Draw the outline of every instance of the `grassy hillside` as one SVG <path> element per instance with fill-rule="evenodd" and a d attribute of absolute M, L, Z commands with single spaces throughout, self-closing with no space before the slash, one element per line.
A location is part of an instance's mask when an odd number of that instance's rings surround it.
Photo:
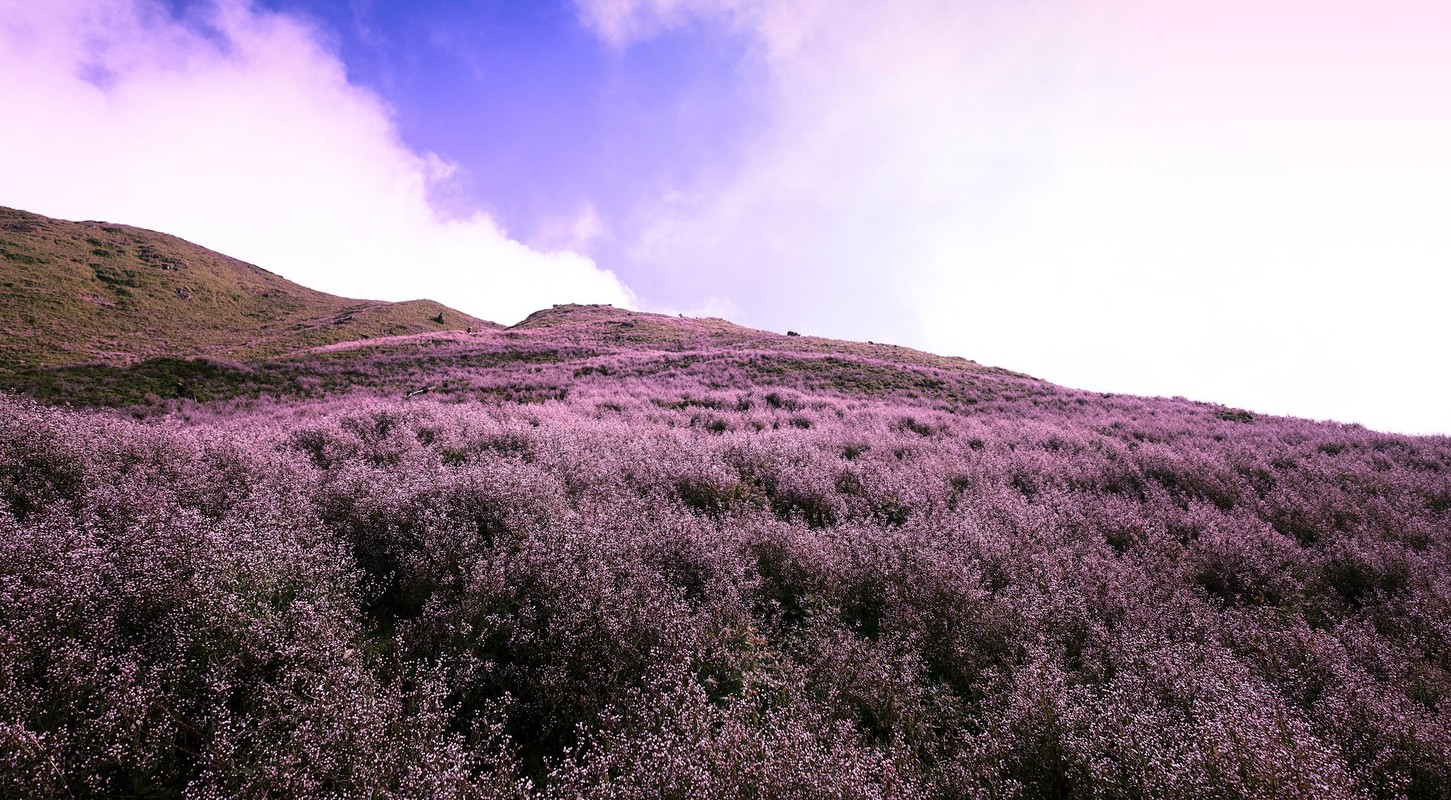
<path fill-rule="evenodd" d="M 0 369 L 14 370 L 95 362 L 122 364 L 159 356 L 210 356 L 247 360 L 348 340 L 431 331 L 488 328 L 489 324 L 428 300 L 388 303 L 341 298 L 299 286 L 272 273 L 168 235 L 122 225 L 58 220 L 0 207 Z"/>
<path fill-rule="evenodd" d="M 351 346 L 270 362 L 237 380 L 288 369 L 303 395 L 155 405 L 166 425 L 0 398 L 0 665 L 0 794 L 7 796 L 726 798 L 1448 798 L 1451 769 L 1451 440 L 1384 435 L 1355 427 L 1262 417 L 1198 403 L 1084 393 L 983 370 L 950 372 L 828 354 L 830 371 L 760 370 L 766 351 L 585 348 L 537 329 Z"/>
<path fill-rule="evenodd" d="M 343 342 L 244 363 L 208 358 L 155 357 L 134 364 L 83 364 L 0 375 L 0 387 L 20 391 L 48 402 L 87 406 L 129 406 L 139 414 L 163 412 L 174 401 L 211 401 L 268 397 L 281 400 L 314 399 L 351 391 L 397 397 L 420 391 L 461 400 L 501 398 L 532 401 L 564 398 L 570 392 L 600 381 L 647 381 L 659 386 L 708 376 L 710 386 L 772 385 L 807 392 L 860 397 L 896 396 L 950 411 L 1053 391 L 1051 384 L 1005 370 L 889 345 L 856 343 L 754 330 L 716 319 L 693 319 L 627 311 L 606 306 L 564 305 L 536 313 L 514 327 L 426 333 Z"/>
<path fill-rule="evenodd" d="M 639 350 L 685 350 L 710 348 L 736 351 L 767 350 L 784 355 L 797 354 L 833 355 L 876 360 L 921 367 L 981 371 L 976 362 L 958 357 L 947 357 L 890 344 L 866 343 L 829 339 L 790 332 L 782 334 L 748 328 L 719 318 L 688 318 L 628 311 L 607 306 L 566 304 L 535 312 L 511 329 L 517 331 L 548 331 L 555 337 L 590 345 Z M 997 373 L 1019 375 L 1002 370 L 993 370 Z"/>
<path fill-rule="evenodd" d="M 1386 435 L 1357 426 L 1270 417 L 1202 402 L 1085 392 L 959 358 L 597 306 L 562 305 L 508 328 L 412 332 L 225 359 L 169 356 L 16 371 L 5 380 L 43 402 L 120 407 L 74 410 L 0 394 L 0 797 L 731 798 L 1265 799 L 1451 798 L 1451 438 Z M 327 302 L 301 289 L 288 302 Z"/>

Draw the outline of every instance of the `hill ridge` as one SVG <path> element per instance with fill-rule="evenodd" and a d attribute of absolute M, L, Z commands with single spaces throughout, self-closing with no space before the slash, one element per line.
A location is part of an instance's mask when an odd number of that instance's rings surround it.
<path fill-rule="evenodd" d="M 281 355 L 341 341 L 440 330 L 499 327 L 431 300 L 377 301 L 339 297 L 303 286 L 267 270 L 165 233 L 110 222 L 61 220 L 0 206 L 0 369 L 41 368 L 96 362 L 127 364 L 153 357 L 206 355 L 246 360 Z"/>

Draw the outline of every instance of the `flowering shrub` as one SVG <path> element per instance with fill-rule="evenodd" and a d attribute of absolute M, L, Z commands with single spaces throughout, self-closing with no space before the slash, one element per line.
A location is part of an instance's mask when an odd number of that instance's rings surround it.
<path fill-rule="evenodd" d="M 172 402 L 134 408 L 144 420 L 0 397 L 0 796 L 295 797 L 1419 797 L 1451 797 L 1451 440 L 1384 435 L 1356 427 L 1250 415 L 1186 401 L 1093 395 L 919 353 L 890 360 L 884 346 L 823 356 L 808 336 L 770 350 L 731 331 L 668 338 L 603 317 L 592 324 L 627 343 L 584 329 L 527 328 L 435 344 L 335 351 L 288 367 L 318 379 L 277 401 Z M 335 398 L 319 390 L 346 373 L 366 388 Z M 268 376 L 283 368 L 262 364 L 228 374 Z"/>

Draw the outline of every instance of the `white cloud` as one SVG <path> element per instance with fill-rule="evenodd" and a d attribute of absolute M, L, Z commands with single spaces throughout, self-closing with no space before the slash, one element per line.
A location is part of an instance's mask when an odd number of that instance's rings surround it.
<path fill-rule="evenodd" d="M 704 13 L 728 10 L 736 4 L 725 0 L 588 0 L 577 3 L 581 21 L 607 42 L 618 47 L 624 47 L 679 24 L 688 17 Z"/>
<path fill-rule="evenodd" d="M 546 249 L 563 249 L 580 252 L 588 252 L 590 248 L 603 239 L 609 238 L 610 231 L 594 203 L 584 203 L 572 216 L 543 221 L 538 232 L 530 242 Z"/>
<path fill-rule="evenodd" d="M 314 29 L 291 17 L 257 10 L 242 0 L 223 0 L 179 21 L 152 0 L 0 0 L 0 179 L 0 203 L 70 219 L 101 219 L 162 230 L 257 264 L 307 286 L 349 296 L 394 300 L 427 297 L 505 324 L 558 301 L 632 304 L 632 294 L 611 273 L 572 251 L 539 252 L 509 238 L 490 218 L 478 213 L 440 213 L 432 199 L 446 196 L 453 167 L 432 154 L 412 152 L 400 139 L 388 108 L 375 94 L 349 83 L 343 66 Z"/>
<path fill-rule="evenodd" d="M 1142 0 L 992 2 L 752 0 L 581 0 L 581 19 L 617 45 L 701 20 L 754 32 L 771 75 L 772 123 L 739 168 L 649 209 L 632 255 L 667 278 L 709 288 L 764 327 L 815 325 L 818 332 L 879 340 L 890 336 L 1086 388 L 1190 396 L 1269 412 L 1333 418 L 1411 432 L 1451 431 L 1445 406 L 1451 375 L 1434 366 L 1446 339 L 1440 302 L 1451 293 L 1451 232 L 1438 212 L 1451 206 L 1451 111 L 1440 100 L 1451 73 L 1451 12 L 1414 0 L 1391 0 L 1374 8 L 1352 2 L 1170 3 Z"/>

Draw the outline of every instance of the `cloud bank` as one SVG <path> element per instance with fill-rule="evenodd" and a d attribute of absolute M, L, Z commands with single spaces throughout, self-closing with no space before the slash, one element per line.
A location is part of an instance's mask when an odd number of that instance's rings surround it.
<path fill-rule="evenodd" d="M 954 0 L 579 0 L 580 20 L 615 48 L 701 24 L 729 26 L 756 41 L 755 57 L 768 66 L 771 123 L 738 168 L 662 198 L 642 215 L 630 256 L 668 283 L 696 293 L 731 285 L 720 299 L 753 323 L 859 338 L 894 338 L 1092 389 L 1190 396 L 1276 413 L 1343 420 L 1408 432 L 1451 432 L 1448 371 L 1434 366 L 1446 339 L 1441 303 L 1451 292 L 1451 230 L 1438 217 L 1451 201 L 1451 110 L 1440 99 L 1451 76 L 1451 11 L 1417 0 L 1375 4 L 1294 0 L 1167 3 L 1146 0 L 958 2 Z"/>
<path fill-rule="evenodd" d="M 257 264 L 305 285 L 348 296 L 393 300 L 428 297 L 485 318 L 509 323 L 558 301 L 631 304 L 634 296 L 614 275 L 573 251 L 541 252 L 513 240 L 488 217 L 449 202 L 449 180 L 454 167 L 432 154 L 414 152 L 400 139 L 388 108 L 375 94 L 354 85 L 320 33 L 299 19 L 257 9 L 242 0 L 221 0 L 178 17 L 152 0 L 0 0 L 0 104 L 7 121 L 0 125 L 0 204 L 70 219 L 100 219 L 158 229 Z"/>

